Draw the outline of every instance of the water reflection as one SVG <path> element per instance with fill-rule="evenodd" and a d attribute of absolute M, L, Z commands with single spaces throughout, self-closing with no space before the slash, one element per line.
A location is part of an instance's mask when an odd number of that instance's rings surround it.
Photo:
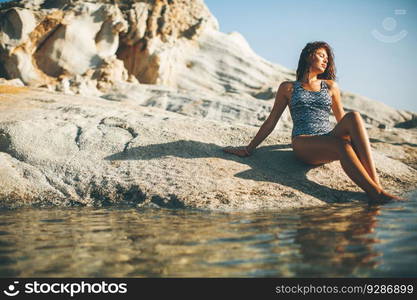
<path fill-rule="evenodd" d="M 275 277 L 416 276 L 417 224 L 416 216 L 417 208 L 414 201 L 402 206 L 395 204 L 382 207 L 371 207 L 355 204 L 340 204 L 322 208 L 283 212 L 236 213 L 219 213 L 184 210 L 140 209 L 90 209 L 86 208 L 54 209 L 24 209 L 1 212 L 0 231 L 0 276 L 33 277 L 230 277 Z"/>
<path fill-rule="evenodd" d="M 374 249 L 374 245 L 380 242 L 373 234 L 377 225 L 377 220 L 376 216 L 380 214 L 380 208 L 376 207 L 368 207 L 350 207 L 347 209 L 329 209 L 320 214 L 309 212 L 305 215 L 302 224 L 298 230 L 295 241 L 301 246 L 303 261 L 308 262 L 307 267 L 302 266 L 297 268 L 297 274 L 301 275 L 310 276 L 336 277 L 341 275 L 346 276 L 351 276 L 360 275 L 362 270 L 373 270 L 379 263 L 382 253 Z"/>

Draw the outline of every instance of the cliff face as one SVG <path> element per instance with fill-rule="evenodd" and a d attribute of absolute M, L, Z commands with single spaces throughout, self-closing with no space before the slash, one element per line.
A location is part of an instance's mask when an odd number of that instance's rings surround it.
<path fill-rule="evenodd" d="M 1 14 L 0 41 L 0 58 L 3 65 L 2 77 L 19 78 L 26 84 L 31 85 L 58 84 L 66 80 L 74 80 L 77 75 L 89 80 L 95 80 L 98 88 L 103 88 L 103 83 L 127 80 L 131 75 L 131 79 L 145 83 L 169 82 L 173 70 L 180 64 L 181 53 L 177 53 L 177 57 L 173 57 L 177 48 L 189 48 L 196 45 L 192 43 L 205 29 L 218 30 L 216 19 L 211 15 L 202 1 L 189 0 L 175 1 L 162 0 L 158 1 L 52 1 L 44 1 L 25 1 L 4 5 Z"/>
<path fill-rule="evenodd" d="M 0 39 L 0 60 L 3 66 L 0 76 L 10 79 L 19 78 L 27 85 L 38 86 L 47 86 L 58 91 L 97 94 L 115 86 L 115 83 L 128 81 L 151 84 L 161 84 L 181 89 L 204 91 L 208 93 L 244 93 L 272 97 L 271 86 L 275 87 L 278 82 L 294 78 L 294 72 L 280 66 L 269 63 L 254 53 L 241 35 L 237 33 L 225 34 L 218 31 L 218 23 L 201 0 L 190 0 L 106 1 L 46 0 L 44 1 L 23 1 L 3 5 L 1 12 Z"/>
<path fill-rule="evenodd" d="M 295 72 L 271 63 L 254 53 L 243 37 L 235 32 L 228 34 L 220 32 L 217 21 L 202 0 L 164 0 L 120 1 L 42 0 L 32 1 L 26 0 L 5 3 L 0 6 L 0 77 L 22 80 L 26 85 L 47 87 L 60 92 L 104 96 L 125 93 L 116 89 L 123 83 L 165 85 L 175 89 L 219 96 L 225 95 L 234 99 L 252 98 L 255 106 L 261 107 L 258 119 L 262 120 L 269 112 L 279 82 L 295 79 Z M 347 110 L 360 110 L 368 124 L 375 126 L 393 126 L 413 119 L 412 113 L 396 110 L 364 97 L 342 91 L 343 102 Z M 211 101 L 207 105 L 195 105 L 198 111 L 204 110 L 207 116 L 219 115 L 230 110 Z M 254 125 L 239 114 L 235 114 L 236 121 Z M 170 99 L 170 104 L 165 109 L 182 104 Z M 286 126 L 290 126 L 290 119 L 287 113 L 283 119 Z M 140 105 L 153 105 L 147 102 Z M 209 112 L 217 110 L 216 114 Z"/>

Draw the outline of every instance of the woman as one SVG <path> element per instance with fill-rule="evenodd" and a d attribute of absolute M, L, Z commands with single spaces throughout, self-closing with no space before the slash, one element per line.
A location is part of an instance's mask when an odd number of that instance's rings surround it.
<path fill-rule="evenodd" d="M 340 91 L 335 79 L 335 69 L 333 52 L 330 46 L 324 42 L 313 42 L 307 44 L 301 52 L 297 70 L 295 82 L 286 81 L 280 84 L 271 113 L 249 145 L 245 147 L 227 147 L 222 150 L 226 152 L 243 157 L 251 155 L 254 150 L 273 130 L 286 107 L 288 104 L 293 122 L 292 139 L 292 147 L 296 157 L 307 164 L 317 165 L 339 160 L 346 174 L 361 188 L 366 192 L 371 202 L 382 203 L 392 200 L 404 200 L 384 191 L 380 183 L 371 154 L 371 148 L 361 115 L 357 112 L 345 113 L 341 101 Z M 331 109 L 337 121 L 337 125 L 332 129 L 329 119 Z"/>

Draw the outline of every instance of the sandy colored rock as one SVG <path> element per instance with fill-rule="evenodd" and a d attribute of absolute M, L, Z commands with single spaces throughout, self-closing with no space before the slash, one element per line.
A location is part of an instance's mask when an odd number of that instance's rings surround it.
<path fill-rule="evenodd" d="M 338 162 L 313 168 L 297 161 L 291 150 L 290 139 L 292 124 L 288 109 L 284 112 L 274 132 L 250 158 L 243 159 L 221 152 L 223 146 L 248 144 L 271 112 L 276 91 L 281 82 L 295 80 L 295 71 L 267 61 L 255 53 L 242 35 L 236 32 L 222 33 L 215 18 L 201 0 L 116 1 L 48 0 L 23 0 L 0 4 L 0 154 L 0 206 L 8 208 L 28 205 L 89 206 L 123 205 L 235 210 L 300 208 L 354 200 L 367 201 L 364 193 L 347 178 Z M 342 102 L 346 111 L 360 111 L 371 139 L 378 172 L 386 189 L 397 194 L 405 194 L 416 187 L 417 145 L 417 113 L 392 108 L 377 101 L 342 90 Z"/>
<path fill-rule="evenodd" d="M 3 3 L 0 7 L 1 22 L 0 34 L 0 77 L 22 80 L 26 85 L 39 86 L 66 93 L 97 96 L 117 93 L 117 85 L 129 82 L 163 85 L 180 91 L 203 94 L 205 98 L 223 96 L 236 99 L 251 99 L 264 111 L 270 108 L 278 86 L 281 82 L 295 79 L 295 72 L 284 67 L 267 61 L 255 53 L 242 35 L 236 32 L 226 34 L 219 31 L 218 22 L 201 0 L 161 1 L 96 1 L 64 0 L 44 1 L 40 0 Z M 342 90 L 342 97 L 346 110 L 359 110 L 369 125 L 390 127 L 412 120 L 415 113 L 393 109 L 374 100 Z M 262 105 L 253 100 L 265 100 Z M 258 118 L 266 117 L 263 111 Z M 241 121 L 240 115 L 236 120 Z"/>
<path fill-rule="evenodd" d="M 290 130 L 276 130 L 255 153 L 251 158 L 239 158 L 222 152 L 221 148 L 228 145 L 241 145 L 248 142 L 259 128 L 253 126 L 232 124 L 187 116 L 155 107 L 143 107 L 130 100 L 110 101 L 102 98 L 65 95 L 39 90 L 20 93 L 1 94 L 0 102 L 7 99 L 13 103 L 7 110 L 0 109 L 0 183 L 2 187 L 0 201 L 2 207 L 13 207 L 25 205 L 91 206 L 124 205 L 231 210 L 254 210 L 311 207 L 346 201 L 366 201 L 366 196 L 344 173 L 338 162 L 312 168 L 296 160 L 290 147 Z M 375 147 L 373 152 L 382 184 L 390 191 L 400 195 L 416 187 L 417 170 L 409 165 L 409 158 L 389 157 Z M 407 129 L 393 129 L 384 135 L 387 145 L 396 143 L 399 136 L 406 134 L 414 150 L 417 139 L 417 131 Z M 158 92 L 154 85 L 150 94 Z"/>

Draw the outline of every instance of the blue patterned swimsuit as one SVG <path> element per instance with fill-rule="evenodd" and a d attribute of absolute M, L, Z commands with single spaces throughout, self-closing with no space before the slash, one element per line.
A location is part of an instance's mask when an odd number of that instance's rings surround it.
<path fill-rule="evenodd" d="M 295 81 L 293 85 L 293 90 L 289 106 L 293 124 L 292 137 L 299 135 L 327 135 L 333 129 L 329 120 L 332 100 L 328 92 L 327 84 L 322 79 L 320 91 L 310 91 L 303 88 L 301 82 Z"/>

